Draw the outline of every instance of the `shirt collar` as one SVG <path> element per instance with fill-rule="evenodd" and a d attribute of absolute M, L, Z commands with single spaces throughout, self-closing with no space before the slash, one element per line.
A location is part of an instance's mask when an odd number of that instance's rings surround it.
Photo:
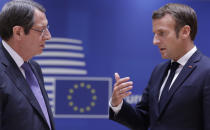
<path fill-rule="evenodd" d="M 24 62 L 24 61 L 20 55 L 12 48 L 3 40 L 2 41 L 4 47 L 10 55 L 15 62 L 19 68 L 21 67 Z"/>
<path fill-rule="evenodd" d="M 195 46 L 183 56 L 177 61 L 180 65 L 184 66 L 192 55 L 197 51 L 197 47 Z M 173 61 L 173 60 L 172 59 L 172 61 Z"/>

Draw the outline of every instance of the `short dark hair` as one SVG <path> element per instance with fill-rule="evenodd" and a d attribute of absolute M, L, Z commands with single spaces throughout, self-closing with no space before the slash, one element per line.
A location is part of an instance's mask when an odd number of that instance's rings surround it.
<path fill-rule="evenodd" d="M 166 4 L 166 5 L 153 12 L 152 19 L 159 19 L 166 15 L 167 14 L 171 15 L 175 20 L 175 29 L 177 38 L 179 36 L 178 34 L 180 30 L 183 26 L 188 25 L 190 26 L 191 30 L 190 34 L 191 40 L 194 40 L 197 32 L 197 19 L 196 12 L 190 7 L 186 5 L 182 4 L 181 4 L 169 3 L 171 4 Z"/>
<path fill-rule="evenodd" d="M 16 26 L 22 26 L 24 29 L 24 33 L 28 35 L 29 31 L 33 25 L 34 23 L 34 15 L 35 9 L 37 9 L 45 13 L 45 10 L 43 6 L 31 0 L 14 0 L 9 2 L 8 2 L 4 5 L 0 14 L 0 35 L 2 39 L 7 41 L 8 40 L 13 36 L 13 27 Z"/>

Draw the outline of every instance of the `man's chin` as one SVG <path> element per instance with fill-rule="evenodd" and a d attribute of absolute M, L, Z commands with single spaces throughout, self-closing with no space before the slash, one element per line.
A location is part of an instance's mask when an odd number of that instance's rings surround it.
<path fill-rule="evenodd" d="M 162 59 L 170 59 L 168 56 L 162 55 L 161 54 Z"/>
<path fill-rule="evenodd" d="M 43 51 L 44 50 L 41 50 L 38 52 L 37 53 L 35 56 L 37 55 L 41 55 Z"/>

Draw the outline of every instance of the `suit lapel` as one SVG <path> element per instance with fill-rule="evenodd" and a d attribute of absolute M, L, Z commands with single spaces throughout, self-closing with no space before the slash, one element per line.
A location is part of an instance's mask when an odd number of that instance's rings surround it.
<path fill-rule="evenodd" d="M 3 57 L 2 60 L 1 60 L 4 67 L 4 71 L 15 85 L 16 88 L 20 90 L 21 93 L 25 96 L 28 101 L 32 106 L 39 114 L 45 121 L 44 115 L 39 104 L 34 95 L 27 82 L 15 62 L 10 55 L 2 45 L 1 44 L 0 51 L 0 55 Z"/>
<path fill-rule="evenodd" d="M 22 74 L 18 69 L 14 69 L 14 66 L 8 66 L 5 71 L 6 74 L 7 72 L 7 74 L 14 83 L 16 86 L 23 94 L 28 100 L 30 103 L 38 112 L 39 113 L 43 116 L 43 114 L 38 102 L 35 97 L 31 89 L 30 88 L 30 87 L 25 79 Z"/>
<path fill-rule="evenodd" d="M 156 81 L 158 82 L 153 85 L 157 85 L 154 87 L 155 98 L 154 96 L 155 104 L 155 111 L 156 115 L 159 115 L 159 92 L 164 79 L 165 79 L 166 76 L 168 72 L 169 66 L 170 68 L 170 64 L 171 62 L 169 61 L 167 62 L 161 66 L 156 70 L 160 71 L 156 73 L 158 74 L 154 77 L 156 77 L 155 80 Z"/>
<path fill-rule="evenodd" d="M 166 108 L 175 93 L 179 88 L 180 86 L 181 88 L 182 83 L 187 79 L 196 67 L 196 64 L 194 64 L 200 60 L 200 55 L 201 55 L 199 51 L 196 51 L 188 61 L 183 68 L 179 74 L 177 78 L 171 87 L 170 92 L 169 90 L 169 94 L 166 100 L 166 101 L 163 106 L 164 106 L 162 110 L 160 110 L 160 116 Z"/>

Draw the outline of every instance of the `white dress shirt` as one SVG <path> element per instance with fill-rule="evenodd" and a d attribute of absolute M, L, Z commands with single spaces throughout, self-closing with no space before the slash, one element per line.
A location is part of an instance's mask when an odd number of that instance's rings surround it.
<path fill-rule="evenodd" d="M 184 66 L 193 54 L 197 51 L 197 47 L 195 46 L 183 56 L 177 61 L 180 65 L 179 66 L 176 71 L 173 79 L 169 88 L 169 90 L 176 79 L 183 68 Z M 114 107 L 111 105 L 111 100 L 110 98 L 109 105 L 116 114 L 120 111 L 123 103 L 123 100 L 118 106 Z M 170 71 L 169 69 L 167 76 L 166 76 L 162 85 L 160 89 L 159 96 L 159 100 L 160 98 L 160 97 L 162 93 L 162 92 L 167 80 L 170 73 Z M 173 60 L 170 61 L 173 62 Z"/>
<path fill-rule="evenodd" d="M 25 75 L 24 71 L 21 67 L 24 62 L 23 58 L 12 48 L 3 40 L 2 39 L 2 43 L 4 47 L 10 55 L 17 65 L 24 77 L 25 77 Z"/>

